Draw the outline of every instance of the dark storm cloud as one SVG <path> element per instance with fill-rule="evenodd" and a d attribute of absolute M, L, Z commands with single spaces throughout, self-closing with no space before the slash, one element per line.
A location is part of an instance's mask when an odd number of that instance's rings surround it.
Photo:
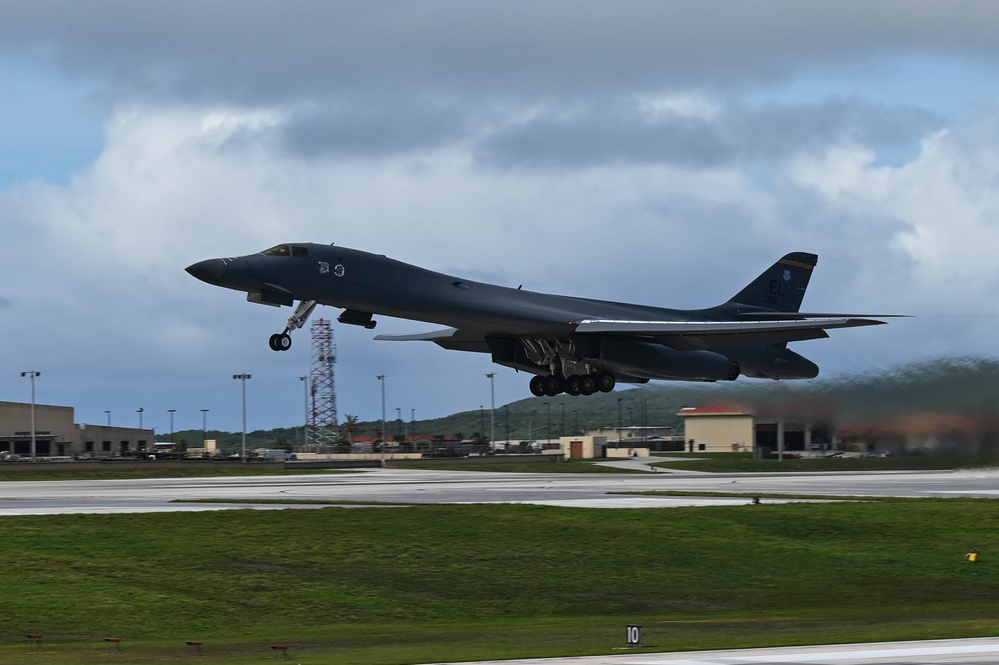
<path fill-rule="evenodd" d="M 559 113 L 537 117 L 530 121 L 497 132 L 482 142 L 476 153 L 482 164 L 506 167 L 537 167 L 586 166 L 615 161 L 640 162 L 662 162 L 701 168 L 730 163 L 735 156 L 736 146 L 724 137 L 714 122 L 688 117 L 680 117 L 653 122 L 634 109 L 591 108 L 567 117 Z"/>
<path fill-rule="evenodd" d="M 886 106 L 870 104 L 857 100 L 834 98 L 820 103 L 795 106 L 774 104 L 753 108 L 738 105 L 726 109 L 719 123 L 725 133 L 740 144 L 740 154 L 748 161 L 781 159 L 797 153 L 820 148 L 837 139 L 847 138 L 888 151 L 914 147 L 928 132 L 945 126 L 945 119 L 926 110 L 905 106 Z"/>
<path fill-rule="evenodd" d="M 502 114 L 511 108 L 447 104 L 424 100 L 407 105 L 402 99 L 386 99 L 379 103 L 334 101 L 290 114 L 286 121 L 272 128 L 282 149 L 301 158 L 340 156 L 380 158 L 461 144 L 468 145 L 480 166 L 500 168 L 541 168 L 586 167 L 608 163 L 663 164 L 698 169 L 776 161 L 801 152 L 819 149 L 843 137 L 874 146 L 888 154 L 916 152 L 920 138 L 943 125 L 943 119 L 927 111 L 906 107 L 886 107 L 834 98 L 819 104 L 747 106 L 735 103 L 705 117 L 666 113 L 651 115 L 641 104 L 616 102 L 600 104 L 549 105 L 544 111 L 531 113 L 529 121 L 511 122 Z"/>
<path fill-rule="evenodd" d="M 927 131 L 940 127 L 944 121 L 930 112 L 905 107 L 884 108 L 859 102 L 834 99 L 823 103 L 797 106 L 776 105 L 754 108 L 737 105 L 720 109 L 716 114 L 703 118 L 675 114 L 653 117 L 636 105 L 615 105 L 577 109 L 569 116 L 556 110 L 494 133 L 478 145 L 477 155 L 481 164 L 505 168 L 589 166 L 610 162 L 657 163 L 696 168 L 718 167 L 774 161 L 814 148 L 818 149 L 839 138 L 849 138 L 890 151 L 914 147 Z"/>
<path fill-rule="evenodd" d="M 740 91 L 787 80 L 810 67 L 831 63 L 862 63 L 873 56 L 931 51 L 994 58 L 999 51 L 999 4 L 907 1 L 816 3 L 782 0 L 616 3 L 560 0 L 471 3 L 464 0 L 380 1 L 179 0 L 171 3 L 136 3 L 129 0 L 93 0 L 86 3 L 0 0 L 0 56 L 41 58 L 73 74 L 106 82 L 113 99 L 189 104 L 214 103 L 271 107 L 290 111 L 276 138 L 289 153 L 309 157 L 343 154 L 377 157 L 470 142 L 480 163 L 501 167 L 583 165 L 606 161 L 671 164 L 700 168 L 775 158 L 849 132 L 903 146 L 934 121 L 914 110 L 865 107 L 846 102 L 827 102 L 813 107 L 723 108 L 718 118 L 644 116 L 629 100 L 679 90 L 695 96 L 737 98 Z M 509 121 L 540 106 L 548 110 L 516 125 Z"/>
<path fill-rule="evenodd" d="M 114 80 L 124 92 L 256 104 L 295 100 L 306 97 L 387 89 L 411 93 L 457 92 L 469 96 L 488 95 L 500 99 L 527 96 L 585 96 L 596 90 L 619 92 L 638 89 L 744 87 L 782 79 L 803 68 L 829 61 L 858 63 L 880 54 L 918 51 L 966 55 L 994 61 L 999 50 L 999 4 L 980 2 L 900 0 L 809 3 L 792 0 L 603 2 L 578 0 L 477 2 L 441 0 L 383 2 L 304 0 L 178 0 L 167 3 L 137 3 L 130 0 L 94 0 L 87 2 L 5 0 L 0 3 L 0 51 L 9 55 L 44 54 L 65 69 Z"/>
<path fill-rule="evenodd" d="M 285 150 L 301 157 L 323 157 L 331 155 L 378 157 L 424 149 L 433 149 L 467 138 L 467 124 L 465 111 L 461 108 L 434 103 L 405 106 L 398 99 L 379 104 L 364 103 L 350 104 L 335 103 L 294 114 L 279 129 L 281 143 Z"/>

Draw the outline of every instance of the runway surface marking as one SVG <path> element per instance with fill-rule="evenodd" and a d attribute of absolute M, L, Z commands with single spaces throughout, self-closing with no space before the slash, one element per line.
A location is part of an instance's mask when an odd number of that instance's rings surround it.
<path fill-rule="evenodd" d="M 870 648 L 859 650 L 828 651 L 811 653 L 777 654 L 770 652 L 757 655 L 691 659 L 681 658 L 656 659 L 631 661 L 629 665 L 744 665 L 778 663 L 815 663 L 893 658 L 923 658 L 935 656 L 947 656 L 977 654 L 999 654 L 999 645 L 964 645 L 900 648 Z"/>
<path fill-rule="evenodd" d="M 999 641 L 995 638 L 958 639 L 847 644 L 686 652 L 612 655 L 510 660 L 506 661 L 482 661 L 475 663 L 464 663 L 459 665 L 769 665 L 781 663 L 898 665 L 938 665 L 942 663 L 959 663 L 969 665 L 993 665 L 999 656 Z"/>

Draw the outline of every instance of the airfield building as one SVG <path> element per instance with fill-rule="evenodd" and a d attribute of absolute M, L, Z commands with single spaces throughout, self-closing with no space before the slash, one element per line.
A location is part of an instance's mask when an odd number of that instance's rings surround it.
<path fill-rule="evenodd" d="M 37 457 L 92 457 L 96 458 L 126 456 L 152 450 L 155 436 L 154 430 L 101 425 L 79 424 L 75 423 L 75 413 L 72 407 L 36 404 L 34 408 L 35 414 L 35 453 Z M 0 402 L 0 453 L 14 454 L 20 457 L 31 457 L 31 403 Z"/>
<path fill-rule="evenodd" d="M 777 451 L 794 452 L 830 449 L 834 447 L 835 437 L 830 426 L 792 418 L 766 417 L 737 406 L 683 408 L 676 414 L 684 419 L 686 452 L 741 452 L 768 453 Z"/>
<path fill-rule="evenodd" d="M 654 451 L 665 452 L 683 450 L 683 433 L 677 434 L 672 426 L 651 426 L 623 425 L 619 427 L 600 427 L 588 429 L 582 434 L 587 437 L 601 437 L 605 439 L 607 448 L 631 448 L 636 447 L 647 448 Z"/>

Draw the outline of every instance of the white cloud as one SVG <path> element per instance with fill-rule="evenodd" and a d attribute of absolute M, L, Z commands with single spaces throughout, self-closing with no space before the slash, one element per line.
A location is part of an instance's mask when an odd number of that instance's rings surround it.
<path fill-rule="evenodd" d="M 789 173 L 792 180 L 798 184 L 815 189 L 831 202 L 847 207 L 858 209 L 867 205 L 870 201 L 883 199 L 886 194 L 892 169 L 875 166 L 877 156 L 873 148 L 848 141 L 828 147 L 819 155 L 798 155 L 789 166 Z"/>
<path fill-rule="evenodd" d="M 999 124 L 983 113 L 952 129 L 936 132 L 924 138 L 918 157 L 898 167 L 877 165 L 874 148 L 850 143 L 831 146 L 821 155 L 801 156 L 790 165 L 790 176 L 796 183 L 819 192 L 830 209 L 844 213 L 843 225 L 876 224 L 890 219 L 899 222 L 886 249 L 906 255 L 913 264 L 904 290 L 884 295 L 925 311 L 996 313 L 988 294 L 999 285 L 999 265 L 994 258 L 999 242 L 999 193 L 994 186 L 999 179 Z"/>
<path fill-rule="evenodd" d="M 106 124 L 106 147 L 95 163 L 62 186 L 35 182 L 13 186 L 0 194 L 0 214 L 14 229 L 2 251 L 7 270 L 20 276 L 9 307 L 0 311 L 8 326 L 29 321 L 31 331 L 1 353 L 7 365 L 16 359 L 59 368 L 60 385 L 83 410 L 109 398 L 92 388 L 117 383 L 131 394 L 152 382 L 160 392 L 175 394 L 193 381 L 212 382 L 232 371 L 303 373 L 308 353 L 303 330 L 293 354 L 274 354 L 266 348 L 266 335 L 281 329 L 289 312 L 247 304 L 242 295 L 204 285 L 183 273 L 184 266 L 204 258 L 253 252 L 284 241 L 334 242 L 386 254 L 427 267 L 534 289 L 669 305 L 705 306 L 734 292 L 747 271 L 730 257 L 720 268 L 703 269 L 705 259 L 718 263 L 718 235 L 741 235 L 752 246 L 753 225 L 773 218 L 771 199 L 733 170 L 688 172 L 666 167 L 594 168 L 568 174 L 502 172 L 476 168 L 470 155 L 456 147 L 390 159 L 297 160 L 271 145 L 269 129 L 282 120 L 279 112 L 267 110 L 129 107 L 118 110 Z M 479 384 L 476 366 L 488 367 L 488 359 L 447 353 L 430 345 L 385 345 L 370 341 L 370 332 L 338 329 L 353 348 L 344 365 L 352 361 L 359 376 L 386 371 L 384 359 L 391 359 L 400 392 L 435 368 L 460 375 L 446 383 L 458 391 L 426 396 L 416 407 L 427 416 Z M 730 230 L 726 219 L 692 221 L 683 211 L 705 215 L 713 209 L 743 210 L 751 228 Z M 521 377 L 511 374 L 506 389 L 498 382 L 499 396 L 509 399 L 527 394 Z M 380 330 L 417 331 L 421 324 L 384 321 Z M 295 405 L 298 395 L 282 390 L 268 400 Z"/>
<path fill-rule="evenodd" d="M 687 94 L 662 94 L 664 95 L 642 96 L 637 101 L 638 110 L 653 120 L 657 120 L 667 117 L 676 116 L 706 120 L 711 120 L 718 115 L 719 108 L 701 96 Z"/>

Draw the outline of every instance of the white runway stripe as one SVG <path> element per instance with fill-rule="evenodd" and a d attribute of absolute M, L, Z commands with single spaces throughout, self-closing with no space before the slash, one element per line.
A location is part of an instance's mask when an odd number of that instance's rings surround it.
<path fill-rule="evenodd" d="M 628 665 L 759 665 L 778 663 L 834 663 L 840 661 L 857 661 L 889 658 L 894 659 L 981 654 L 999 654 L 999 644 L 982 644 L 980 645 L 959 645 L 892 648 L 872 648 L 868 646 L 859 649 L 855 648 L 832 651 L 788 653 L 784 654 L 771 652 L 745 656 L 721 656 L 717 658 L 705 658 L 689 660 L 672 658 L 629 661 Z"/>

